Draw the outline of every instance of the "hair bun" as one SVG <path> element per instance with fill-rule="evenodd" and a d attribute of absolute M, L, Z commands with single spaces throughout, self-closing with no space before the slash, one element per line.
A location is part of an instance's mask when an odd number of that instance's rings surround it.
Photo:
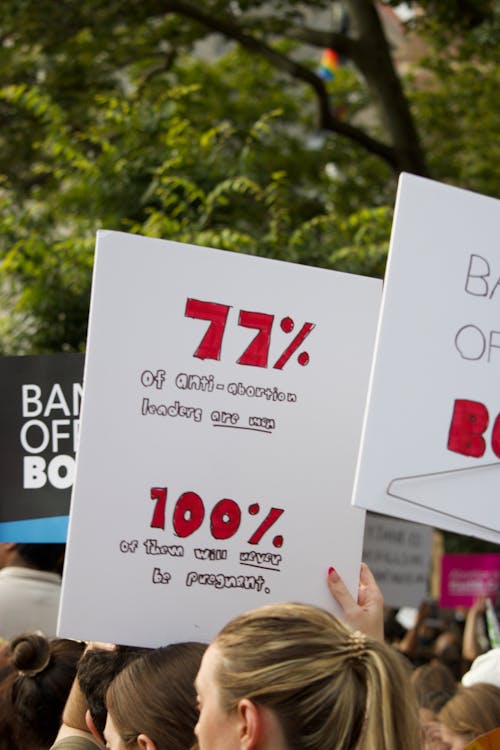
<path fill-rule="evenodd" d="M 41 672 L 48 666 L 51 656 L 49 641 L 45 636 L 37 633 L 30 634 L 22 634 L 11 640 L 9 649 L 11 662 L 15 669 L 22 675 L 32 677 Z"/>

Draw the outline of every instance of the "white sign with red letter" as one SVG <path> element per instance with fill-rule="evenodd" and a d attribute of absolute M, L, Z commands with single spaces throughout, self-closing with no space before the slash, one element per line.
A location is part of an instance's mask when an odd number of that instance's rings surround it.
<path fill-rule="evenodd" d="M 371 510 L 494 541 L 500 542 L 500 388 L 500 201 L 410 175 L 403 175 L 400 181 L 372 376 L 354 497 L 354 504 Z"/>
<path fill-rule="evenodd" d="M 234 614 L 269 601 L 301 600 L 333 608 L 326 584 L 327 569 L 332 563 L 355 592 L 362 549 L 364 512 L 351 506 L 352 488 L 380 300 L 379 280 L 114 232 L 98 233 L 76 477 L 72 503 L 59 632 L 77 638 L 154 646 L 177 640 L 206 640 Z"/>

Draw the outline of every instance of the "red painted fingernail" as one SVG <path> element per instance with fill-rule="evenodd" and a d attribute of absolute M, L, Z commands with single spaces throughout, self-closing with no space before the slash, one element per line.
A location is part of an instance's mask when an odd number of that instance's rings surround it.
<path fill-rule="evenodd" d="M 340 576 L 339 575 L 334 567 L 330 567 L 328 571 L 328 576 L 331 582 L 335 583 L 339 581 L 340 580 Z"/>

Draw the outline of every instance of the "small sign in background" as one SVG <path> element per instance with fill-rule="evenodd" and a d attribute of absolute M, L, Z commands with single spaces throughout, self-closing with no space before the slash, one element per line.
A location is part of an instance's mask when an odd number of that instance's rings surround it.
<path fill-rule="evenodd" d="M 397 608 L 404 607 L 418 607 L 429 594 L 429 586 L 431 555 L 432 531 L 430 527 L 379 515 L 368 512 L 366 516 L 363 550 L 363 559 L 370 567 L 382 591 L 385 605 Z"/>
<path fill-rule="evenodd" d="M 497 599 L 500 582 L 500 554 L 494 553 L 477 553 L 475 554 L 447 554 L 442 557 L 440 606 L 445 607 L 471 606 L 477 597 L 489 597 L 494 603 Z"/>

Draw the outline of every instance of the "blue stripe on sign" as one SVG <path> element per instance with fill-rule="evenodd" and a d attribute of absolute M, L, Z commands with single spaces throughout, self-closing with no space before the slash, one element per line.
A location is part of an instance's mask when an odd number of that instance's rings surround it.
<path fill-rule="evenodd" d="M 65 543 L 67 538 L 68 520 L 69 516 L 60 516 L 40 519 L 33 519 L 18 521 L 0 523 L 0 542 L 37 543 Z"/>

